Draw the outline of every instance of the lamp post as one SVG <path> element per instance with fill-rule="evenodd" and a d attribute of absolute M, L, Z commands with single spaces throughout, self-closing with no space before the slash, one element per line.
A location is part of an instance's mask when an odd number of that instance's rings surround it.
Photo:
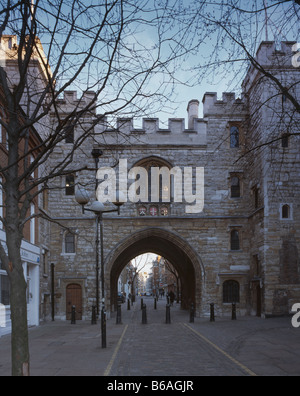
<path fill-rule="evenodd" d="M 88 192 L 84 189 L 81 188 L 76 190 L 75 197 L 77 203 L 81 205 L 83 214 L 86 211 L 93 212 L 96 216 L 96 303 L 97 315 L 99 318 L 100 308 L 99 283 L 99 262 L 100 260 L 101 272 L 101 287 L 102 297 L 101 320 L 102 342 L 102 348 L 106 348 L 106 322 L 105 299 L 105 281 L 104 258 L 103 224 L 103 214 L 117 212 L 120 214 L 120 207 L 124 204 L 125 200 L 120 191 L 117 198 L 113 204 L 118 208 L 111 209 L 107 207 L 102 203 L 98 201 L 94 201 L 89 207 L 86 207 L 90 200 Z M 95 158 L 96 168 L 98 170 L 99 157 L 103 154 L 101 150 L 94 149 L 91 155 Z M 99 259 L 99 244 L 101 247 L 101 254 Z M 99 184 L 99 182 L 96 177 L 96 189 Z M 99 238 L 99 225 L 100 227 L 100 241 Z"/>

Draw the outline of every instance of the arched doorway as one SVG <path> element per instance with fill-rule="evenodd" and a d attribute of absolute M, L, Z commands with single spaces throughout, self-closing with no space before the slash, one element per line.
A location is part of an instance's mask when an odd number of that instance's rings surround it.
<path fill-rule="evenodd" d="M 116 247 L 110 254 L 107 260 L 106 271 L 106 296 L 108 305 L 114 311 L 117 304 L 117 285 L 118 279 L 123 269 L 131 260 L 137 256 L 148 252 L 152 252 L 162 256 L 169 260 L 176 269 L 180 277 L 181 281 L 182 308 L 187 309 L 193 301 L 199 311 L 201 302 L 202 282 L 205 275 L 203 266 L 200 258 L 190 245 L 179 236 L 172 232 L 158 228 L 150 228 L 136 233 L 127 238 Z"/>
<path fill-rule="evenodd" d="M 76 307 L 76 320 L 82 320 L 82 289 L 81 285 L 77 284 L 69 284 L 66 289 L 66 316 L 67 320 L 71 320 L 72 309 L 72 305 Z"/>

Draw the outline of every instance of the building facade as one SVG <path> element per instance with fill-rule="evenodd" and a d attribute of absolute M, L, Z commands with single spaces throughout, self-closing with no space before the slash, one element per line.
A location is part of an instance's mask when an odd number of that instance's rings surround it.
<path fill-rule="evenodd" d="M 29 326 L 38 326 L 42 317 L 43 307 L 48 305 L 47 296 L 49 296 L 48 283 L 48 260 L 50 248 L 49 233 L 49 222 L 40 215 L 47 205 L 47 194 L 45 190 L 43 193 L 35 196 L 26 215 L 28 219 L 24 226 L 21 248 L 21 255 L 24 277 L 27 284 L 27 317 Z M 28 120 L 28 100 L 34 102 L 41 88 L 47 84 L 44 67 L 36 58 L 34 53 L 28 68 L 28 86 L 25 91 L 23 100 L 18 110 L 19 126 L 24 126 Z M 21 176 L 25 167 L 29 167 L 38 155 L 45 136 L 45 127 L 41 124 L 27 128 L 26 138 L 21 138 L 18 145 L 20 158 L 19 172 Z M 1 40 L 1 66 L 5 68 L 10 89 L 13 89 L 19 78 L 18 67 L 18 45 L 16 36 L 2 35 Z M 0 336 L 11 332 L 10 285 L 7 274 L 0 260 Z M 0 165 L 2 169 L 6 167 L 8 162 L 8 135 L 4 126 L 9 117 L 7 102 L 3 88 L 0 85 L 0 119 L 4 123 L 0 123 Z M 0 171 L 0 218 L 5 214 L 5 194 L 3 186 L 5 179 Z M 29 183 L 40 178 L 45 170 L 45 163 L 35 168 L 27 179 Z M 0 240 L 3 248 L 7 251 L 5 226 L 0 220 Z M 40 293 L 43 283 L 46 291 L 42 294 Z M 37 39 L 37 46 L 43 51 L 41 44 Z M 35 195 L 37 187 L 30 191 Z M 28 156 L 21 157 L 28 151 Z M 20 189 L 25 188 L 20 182 Z"/>
<path fill-rule="evenodd" d="M 299 114 L 291 102 L 291 96 L 299 100 L 299 69 L 292 65 L 292 43 L 283 43 L 279 50 L 273 42 L 263 42 L 256 55 L 260 68 L 250 67 L 243 83 L 241 99 L 233 93 L 223 93 L 221 101 L 216 93 L 206 93 L 202 101 L 203 113 L 200 117 L 200 103 L 198 99 L 189 101 L 186 119 L 170 118 L 168 128 L 161 128 L 158 118 L 143 119 L 142 127 L 136 127 L 133 119 L 120 117 L 112 128 L 109 118 L 96 123 L 96 113 L 82 111 L 81 117 L 72 124 L 74 108 L 78 115 L 94 97 L 94 92 L 87 92 L 79 99 L 76 92 L 66 92 L 49 118 L 47 128 L 55 130 L 58 120 L 66 120 L 66 135 L 55 147 L 44 166 L 36 171 L 42 174 L 53 169 L 69 154 L 72 160 L 61 175 L 50 181 L 32 209 L 52 221 L 41 220 L 29 223 L 23 243 L 24 274 L 28 282 L 28 304 L 30 324 L 37 324 L 42 320 L 49 320 L 53 314 L 56 319 L 69 320 L 72 306 L 76 305 L 77 319 L 90 319 L 100 285 L 99 254 L 96 249 L 99 232 L 95 215 L 87 210 L 84 214 L 75 198 L 76 190 L 86 190 L 92 201 L 102 194 L 111 202 L 116 188 L 124 191 L 126 197 L 120 212 L 103 214 L 103 244 L 105 303 L 108 312 L 115 309 L 117 303 L 118 279 L 123 269 L 137 256 L 150 252 L 163 257 L 174 266 L 180 280 L 181 305 L 187 309 L 194 302 L 198 316 L 208 316 L 211 302 L 215 304 L 216 315 L 223 316 L 230 315 L 232 302 L 236 303 L 239 315 L 271 316 L 289 314 L 293 304 L 300 301 L 299 251 L 300 247 L 300 157 Z M 3 305 L 9 317 L 9 296 L 5 271 L 0 267 L 1 292 L 0 327 L 2 322 Z M 10 54 L 6 69 L 14 81 L 14 57 Z M 43 84 L 43 67 L 35 73 L 35 85 Z M 7 37 L 7 51 L 13 51 L 16 44 L 14 36 Z M 102 155 L 97 165 L 91 153 L 93 149 L 102 149 Z M 5 156 L 5 131 L 1 131 L 0 152 Z M 46 131 L 42 129 L 34 132 L 43 140 Z M 0 231 L 0 237 L 5 246 L 5 231 Z M 87 139 L 81 137 L 91 130 Z M 35 62 L 33 68 L 38 69 L 40 65 Z"/>
<path fill-rule="evenodd" d="M 24 274 L 27 284 L 27 308 L 28 326 L 35 326 L 39 325 L 40 315 L 39 316 L 40 306 L 40 288 L 41 240 L 41 230 L 42 224 L 37 217 L 33 217 L 25 224 L 21 249 L 21 256 Z M 11 333 L 10 289 L 8 275 L 0 259 L 0 336 Z M 8 161 L 8 144 L 7 135 L 4 129 L 0 125 L 0 164 L 1 168 L 6 168 Z M 33 149 L 41 143 L 41 138 L 35 129 L 31 128 L 29 132 L 29 150 Z M 5 214 L 5 196 L 3 186 L 5 181 L 0 172 L 0 216 L 2 219 Z M 0 117 L 5 122 L 7 117 L 4 94 L 0 88 Z M 38 213 L 41 201 L 38 197 L 32 201 L 28 218 Z M 6 236 L 4 224 L 1 219 L 0 224 L 0 241 L 6 252 L 7 251 Z M 39 170 L 37 168 L 31 175 L 32 180 L 38 177 Z M 23 153 L 25 142 L 20 142 L 20 153 Z M 20 123 L 23 122 L 22 112 L 20 108 Z M 28 158 L 28 162 L 32 159 Z"/>
<path fill-rule="evenodd" d="M 222 316 L 230 315 L 232 302 L 237 303 L 239 314 L 265 316 L 288 314 L 293 304 L 300 299 L 299 267 L 300 229 L 300 175 L 299 148 L 299 117 L 277 83 L 252 66 L 244 80 L 242 97 L 237 99 L 233 93 L 225 93 L 220 101 L 215 93 L 205 93 L 203 100 L 203 117 L 199 116 L 199 100 L 189 102 L 187 129 L 184 119 L 170 119 L 168 129 L 160 129 L 159 119 L 144 119 L 142 128 L 136 128 L 132 119 L 119 119 L 113 129 L 106 119 L 95 126 L 93 135 L 82 144 L 73 158 L 77 165 L 88 164 L 89 170 L 79 171 L 71 177 L 61 176 L 51 187 L 49 199 L 49 212 L 56 223 L 51 223 L 50 242 L 50 261 L 55 264 L 55 316 L 65 319 L 72 304 L 79 305 L 80 318 L 89 318 L 95 301 L 95 245 L 96 225 L 93 213 L 82 215 L 81 209 L 75 200 L 75 189 L 82 188 L 88 189 L 91 200 L 95 200 L 95 167 L 91 152 L 94 147 L 104 151 L 99 163 L 102 173 L 99 183 L 106 187 L 109 199 L 108 177 L 115 177 L 118 186 L 125 185 L 129 192 L 120 214 L 104 214 L 105 302 L 108 311 L 115 309 L 117 292 L 117 282 L 122 269 L 135 257 L 148 251 L 164 257 L 176 268 L 180 278 L 182 304 L 185 309 L 194 302 L 199 316 L 208 315 L 211 302 L 215 304 L 216 314 Z M 279 51 L 272 42 L 263 42 L 256 57 L 265 72 L 269 71 L 299 99 L 299 71 L 291 63 L 292 43 L 283 43 Z M 51 158 L 51 167 L 70 149 L 79 136 L 82 125 L 92 124 L 92 115 L 74 128 L 74 136 L 59 145 Z M 61 113 L 67 115 L 79 103 L 75 92 L 67 92 L 60 104 Z M 151 175 L 156 169 L 169 171 L 170 183 L 162 181 L 154 196 Z M 174 191 L 175 180 L 182 180 L 182 189 Z M 148 186 L 141 182 L 148 175 Z M 191 186 L 183 181 L 187 179 L 192 182 Z"/>

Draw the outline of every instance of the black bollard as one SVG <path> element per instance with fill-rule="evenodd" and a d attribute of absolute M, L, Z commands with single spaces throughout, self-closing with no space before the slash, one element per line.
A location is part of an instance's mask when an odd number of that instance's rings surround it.
<path fill-rule="evenodd" d="M 102 344 L 102 348 L 106 348 L 107 346 L 106 328 L 106 312 L 104 308 L 102 308 L 101 313 L 101 334 Z"/>
<path fill-rule="evenodd" d="M 171 308 L 170 304 L 167 304 L 166 307 L 166 324 L 171 324 Z"/>
<path fill-rule="evenodd" d="M 118 305 L 117 310 L 116 324 L 119 325 L 117 324 L 122 324 L 122 318 L 121 305 Z"/>
<path fill-rule="evenodd" d="M 97 325 L 96 309 L 96 306 L 92 306 L 92 317 L 91 324 L 93 325 Z"/>
<path fill-rule="evenodd" d="M 157 308 L 157 300 L 158 299 L 154 298 L 154 310 L 158 309 Z"/>
<path fill-rule="evenodd" d="M 215 322 L 215 315 L 214 308 L 214 304 L 212 304 L 214 303 L 210 304 L 210 322 Z"/>
<path fill-rule="evenodd" d="M 236 311 L 236 303 L 233 303 L 232 306 L 232 320 L 237 320 Z"/>
<path fill-rule="evenodd" d="M 71 322 L 72 326 L 74 324 L 76 324 L 76 308 L 73 304 L 71 314 Z"/>
<path fill-rule="evenodd" d="M 141 300 L 141 310 L 143 310 L 144 302 L 143 301 L 143 297 Z"/>
<path fill-rule="evenodd" d="M 130 299 L 128 299 L 127 308 L 127 310 L 131 310 Z"/>
<path fill-rule="evenodd" d="M 190 323 L 194 323 L 195 312 L 194 305 L 192 302 L 190 312 Z"/>
<path fill-rule="evenodd" d="M 143 305 L 142 314 L 142 324 L 147 324 L 147 309 L 146 304 Z"/>

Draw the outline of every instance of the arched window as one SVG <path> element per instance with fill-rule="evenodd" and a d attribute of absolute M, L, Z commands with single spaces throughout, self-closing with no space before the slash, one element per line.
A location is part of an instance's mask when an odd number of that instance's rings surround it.
<path fill-rule="evenodd" d="M 231 250 L 234 251 L 239 251 L 240 249 L 240 236 L 239 231 L 235 230 L 234 230 L 232 231 L 231 232 Z"/>
<path fill-rule="evenodd" d="M 236 176 L 233 176 L 231 179 L 231 198 L 240 198 L 241 196 L 241 187 L 240 178 Z"/>
<path fill-rule="evenodd" d="M 172 177 L 170 177 L 170 171 L 172 167 L 170 163 L 158 157 L 148 157 L 136 163 L 133 167 L 141 167 L 145 169 L 148 173 L 148 199 L 147 203 L 156 202 L 154 203 L 164 202 L 166 203 L 172 201 Z M 158 177 L 157 183 L 153 184 L 152 183 L 155 179 L 152 173 L 152 168 L 156 168 Z M 162 176 L 164 175 L 168 176 L 165 178 Z M 155 196 L 158 199 L 154 199 Z"/>
<path fill-rule="evenodd" d="M 240 301 L 240 287 L 239 282 L 232 280 L 228 280 L 223 283 L 223 303 L 239 303 Z"/>
<path fill-rule="evenodd" d="M 283 205 L 282 208 L 282 219 L 290 219 L 291 215 L 291 210 L 290 206 L 286 204 L 287 205 Z"/>
<path fill-rule="evenodd" d="M 66 254 L 74 254 L 75 252 L 75 236 L 73 233 L 69 232 L 68 231 L 65 235 L 65 239 L 64 240 L 65 244 L 64 244 L 65 249 L 64 249 Z"/>

